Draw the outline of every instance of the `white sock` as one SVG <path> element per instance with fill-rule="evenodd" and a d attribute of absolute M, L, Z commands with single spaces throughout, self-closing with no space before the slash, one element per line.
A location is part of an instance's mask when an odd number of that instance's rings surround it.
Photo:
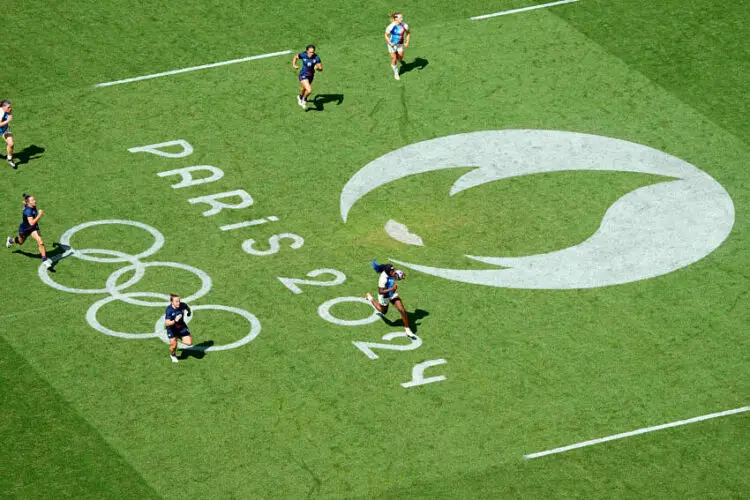
<path fill-rule="evenodd" d="M 396 65 L 393 65 L 392 68 L 392 69 L 395 74 L 398 70 Z"/>

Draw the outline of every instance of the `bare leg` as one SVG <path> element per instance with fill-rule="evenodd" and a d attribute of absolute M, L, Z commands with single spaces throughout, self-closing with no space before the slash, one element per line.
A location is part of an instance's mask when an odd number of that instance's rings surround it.
<path fill-rule="evenodd" d="M 407 313 L 400 298 L 397 298 L 393 303 L 396 308 L 399 312 L 407 332 L 410 332 L 409 322 Z"/>
<path fill-rule="evenodd" d="M 308 96 L 310 95 L 312 91 L 310 81 L 306 80 L 301 81 L 303 93 L 302 91 L 303 99 L 307 100 Z"/>
<path fill-rule="evenodd" d="M 42 238 L 39 234 L 38 231 L 35 231 L 31 233 L 32 236 L 36 241 L 37 242 L 40 254 L 41 254 L 42 260 L 46 260 L 47 256 L 46 252 L 46 248 Z"/>
<path fill-rule="evenodd" d="M 395 80 L 396 79 L 400 79 L 399 75 L 398 62 L 398 52 L 392 52 L 390 53 L 391 63 L 391 68 L 393 72 Z"/>
<path fill-rule="evenodd" d="M 6 135 L 5 137 L 6 143 L 7 160 L 11 160 L 13 159 L 14 149 L 14 139 L 12 135 Z"/>

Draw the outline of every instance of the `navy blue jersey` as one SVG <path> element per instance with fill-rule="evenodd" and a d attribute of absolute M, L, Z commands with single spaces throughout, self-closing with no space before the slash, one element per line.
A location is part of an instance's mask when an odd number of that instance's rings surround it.
<path fill-rule="evenodd" d="M 30 230 L 33 228 L 38 228 L 38 223 L 33 226 L 28 222 L 28 217 L 36 218 L 38 213 L 37 209 L 27 206 L 23 209 L 22 222 L 19 228 L 19 232 L 22 232 Z"/>
<path fill-rule="evenodd" d="M 9 131 L 9 124 L 5 124 L 4 126 L 0 127 L 0 135 L 4 134 Z M 5 112 L 3 112 L 3 114 L 2 118 L 0 122 L 1 123 L 6 121 L 10 115 L 9 113 Z"/>
<path fill-rule="evenodd" d="M 301 80 L 304 77 L 314 77 L 315 71 L 315 67 L 317 64 L 321 64 L 321 58 L 315 53 L 312 58 L 308 56 L 307 52 L 303 52 L 298 55 L 298 58 L 302 61 L 302 66 L 299 75 Z"/>
<path fill-rule="evenodd" d="M 187 306 L 184 302 L 180 302 L 178 308 L 174 308 L 171 303 L 167 306 L 165 314 L 165 320 L 174 321 L 178 315 L 182 315 L 182 318 L 171 326 L 166 326 L 167 330 L 172 333 L 178 333 L 186 327 L 185 318 L 184 314 Z"/>

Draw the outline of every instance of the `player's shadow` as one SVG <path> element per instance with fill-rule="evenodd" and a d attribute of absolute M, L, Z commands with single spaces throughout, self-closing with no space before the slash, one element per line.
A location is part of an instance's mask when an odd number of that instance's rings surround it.
<path fill-rule="evenodd" d="M 35 145 L 30 145 L 20 151 L 14 153 L 14 158 L 17 158 L 19 165 L 29 163 L 29 161 L 37 159 L 45 152 L 45 148 Z"/>
<path fill-rule="evenodd" d="M 400 68 L 399 71 L 400 74 L 404 74 L 416 69 L 422 71 L 429 63 L 429 61 L 423 58 L 417 57 L 412 61 L 407 63 L 403 63 Z"/>
<path fill-rule="evenodd" d="M 308 104 L 312 103 L 315 107 L 308 107 L 307 110 L 310 111 L 324 111 L 325 105 L 329 103 L 335 102 L 337 105 L 341 105 L 344 100 L 344 94 L 317 94 L 312 100 L 308 102 Z"/>
<path fill-rule="evenodd" d="M 208 340 L 194 345 L 192 349 L 185 349 L 181 350 L 179 358 L 184 360 L 189 358 L 202 359 L 206 356 L 206 349 L 214 345 L 214 340 Z"/>
<path fill-rule="evenodd" d="M 415 333 L 417 332 L 417 328 L 419 324 L 419 320 L 429 316 L 429 312 L 421 309 L 417 309 L 412 312 L 407 311 L 407 316 L 409 320 L 410 325 L 410 329 Z M 382 320 L 391 327 L 404 326 L 403 320 L 401 319 L 399 314 L 399 319 L 395 321 L 388 319 L 385 315 L 381 315 Z M 388 310 L 395 310 L 395 307 L 390 306 L 392 307 Z M 396 311 L 397 315 L 398 313 L 397 309 Z"/>
<path fill-rule="evenodd" d="M 53 241 L 51 250 L 47 252 L 47 257 L 53 261 L 53 263 L 49 270 L 55 273 L 54 268 L 60 260 L 64 258 L 65 252 L 70 249 L 70 247 Z M 20 254 L 30 258 L 40 259 L 41 257 L 40 253 L 31 252 L 20 249 L 15 249 L 12 253 Z M 29 244 L 36 245 L 36 242 L 30 237 L 25 242 L 25 244 Z"/>

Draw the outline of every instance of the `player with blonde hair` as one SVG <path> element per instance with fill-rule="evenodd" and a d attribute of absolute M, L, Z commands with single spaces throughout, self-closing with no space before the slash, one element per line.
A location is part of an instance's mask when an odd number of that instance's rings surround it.
<path fill-rule="evenodd" d="M 391 22 L 386 28 L 384 36 L 388 46 L 388 51 L 390 55 L 391 65 L 395 79 L 400 80 L 398 64 L 403 63 L 404 49 L 408 47 L 410 43 L 411 35 L 408 25 L 403 20 L 403 16 L 401 12 L 394 12 L 390 14 Z"/>

